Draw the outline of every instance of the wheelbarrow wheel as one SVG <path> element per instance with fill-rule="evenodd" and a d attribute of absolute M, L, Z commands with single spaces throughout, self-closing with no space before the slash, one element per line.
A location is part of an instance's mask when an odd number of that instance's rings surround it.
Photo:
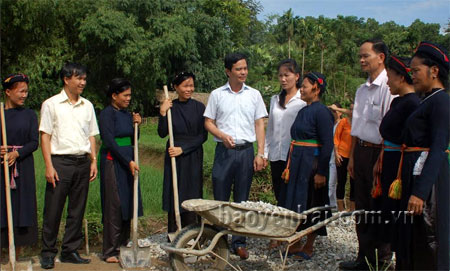
<path fill-rule="evenodd" d="M 226 239 L 223 236 L 212 250 L 215 254 L 211 253 L 201 256 L 197 256 L 186 254 L 181 254 L 171 253 L 169 256 L 171 265 L 174 270 L 222 270 L 226 267 L 229 256 L 229 251 Z M 197 238 L 202 226 L 197 225 L 190 225 L 179 232 L 172 244 L 176 248 L 191 248 Z M 218 232 L 218 231 L 211 227 L 205 224 L 202 235 L 198 241 L 192 249 L 195 250 L 201 250 L 206 248 L 210 245 L 211 241 Z M 213 255 L 216 254 L 221 257 Z"/>

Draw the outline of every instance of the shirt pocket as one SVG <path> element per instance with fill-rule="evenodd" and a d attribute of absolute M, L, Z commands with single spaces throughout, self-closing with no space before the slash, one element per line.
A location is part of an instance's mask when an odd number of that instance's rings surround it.
<path fill-rule="evenodd" d="M 239 106 L 239 110 L 242 118 L 244 118 L 248 121 L 253 121 L 255 120 L 256 108 L 256 103 L 252 96 L 242 96 L 238 102 Z"/>
<path fill-rule="evenodd" d="M 380 97 L 374 97 L 374 99 L 368 101 L 367 107 L 368 109 L 368 121 L 377 122 L 377 123 L 381 121 L 382 117 L 382 109 L 381 102 L 379 98 Z"/>
<path fill-rule="evenodd" d="M 78 121 L 80 128 L 82 132 L 83 136 L 88 137 L 89 137 L 90 133 L 90 121 L 84 114 L 80 114 Z"/>

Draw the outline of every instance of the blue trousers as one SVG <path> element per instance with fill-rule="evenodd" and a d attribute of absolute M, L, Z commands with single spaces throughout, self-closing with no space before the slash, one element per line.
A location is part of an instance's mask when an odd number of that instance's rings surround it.
<path fill-rule="evenodd" d="M 215 150 L 215 154 L 214 163 L 212 171 L 212 177 L 214 200 L 229 201 L 231 194 L 232 190 L 234 202 L 246 201 L 248 198 L 252 181 L 253 173 L 254 150 L 252 145 L 244 149 L 227 149 L 222 143 L 218 143 Z M 234 250 L 239 247 L 245 247 L 246 243 L 246 238 L 242 236 L 232 236 L 232 249 Z"/>

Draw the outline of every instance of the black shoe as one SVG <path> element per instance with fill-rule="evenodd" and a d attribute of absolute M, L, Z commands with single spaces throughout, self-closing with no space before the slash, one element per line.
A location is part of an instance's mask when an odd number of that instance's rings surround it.
<path fill-rule="evenodd" d="M 46 256 L 41 258 L 41 268 L 46 269 L 53 269 L 54 267 L 54 257 L 50 256 Z"/>
<path fill-rule="evenodd" d="M 368 264 L 362 261 L 346 261 L 344 262 L 339 263 L 339 268 L 343 270 L 369 270 Z"/>
<path fill-rule="evenodd" d="M 77 264 L 89 264 L 91 260 L 89 259 L 87 259 L 81 258 L 78 252 L 74 252 L 70 253 L 61 253 L 60 259 L 62 263 L 63 262 Z"/>

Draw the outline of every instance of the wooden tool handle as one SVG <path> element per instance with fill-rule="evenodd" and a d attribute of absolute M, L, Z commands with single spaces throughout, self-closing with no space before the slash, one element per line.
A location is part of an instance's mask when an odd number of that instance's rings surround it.
<path fill-rule="evenodd" d="M 8 159 L 8 154 L 5 154 L 3 163 L 4 167 L 5 181 L 5 190 L 7 213 L 8 232 L 9 244 L 9 253 L 10 263 L 13 271 L 15 269 L 16 258 L 15 251 L 14 233 L 13 226 L 12 209 L 11 202 L 10 181 Z M 0 112 L 2 135 L 2 146 L 7 149 L 7 139 L 5 117 L 4 106 L 3 101 L 0 105 Z"/>
<path fill-rule="evenodd" d="M 133 200 L 133 216 L 132 235 L 132 239 L 134 250 L 136 251 L 138 246 L 137 229 L 138 221 L 138 194 L 139 176 L 137 171 L 135 171 L 134 174 Z M 134 122 L 134 162 L 138 165 L 139 160 L 138 155 L 138 124 Z"/>
<path fill-rule="evenodd" d="M 177 228 L 177 232 L 181 230 L 181 221 L 179 207 L 178 186 L 177 178 L 176 161 L 175 157 L 171 157 L 172 179 L 173 190 L 174 200 L 174 205 L 175 217 Z M 168 123 L 169 137 L 169 146 L 174 148 L 173 131 L 171 109 L 169 108 L 167 112 Z M 163 87 L 166 98 L 167 99 L 169 99 L 168 89 L 166 85 L 163 86 Z"/>

